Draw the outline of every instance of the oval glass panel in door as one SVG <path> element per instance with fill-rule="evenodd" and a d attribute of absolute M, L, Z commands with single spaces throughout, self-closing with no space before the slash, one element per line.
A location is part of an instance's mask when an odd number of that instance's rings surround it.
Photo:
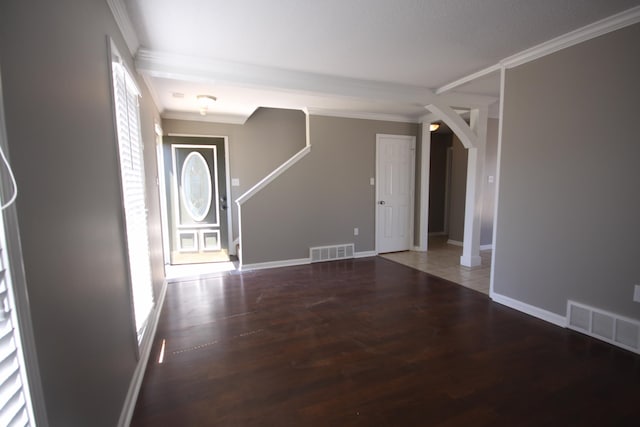
<path fill-rule="evenodd" d="M 205 159 L 200 153 L 194 151 L 187 156 L 183 164 L 181 180 L 182 185 L 181 192 L 183 202 L 186 210 L 195 221 L 201 221 L 208 215 L 211 203 L 212 193 L 211 177 L 209 168 Z"/>

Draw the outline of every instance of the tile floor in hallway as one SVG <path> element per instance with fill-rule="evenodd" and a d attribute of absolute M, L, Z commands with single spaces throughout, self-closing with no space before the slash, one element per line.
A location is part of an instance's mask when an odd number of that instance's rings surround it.
<path fill-rule="evenodd" d="M 460 266 L 460 257 L 462 253 L 462 247 L 448 244 L 446 236 L 429 237 L 429 248 L 427 252 L 420 252 L 410 251 L 381 254 L 382 257 L 433 275 L 440 277 L 489 295 L 491 261 L 492 250 L 486 250 L 479 252 L 482 259 L 481 266 L 470 268 Z"/>

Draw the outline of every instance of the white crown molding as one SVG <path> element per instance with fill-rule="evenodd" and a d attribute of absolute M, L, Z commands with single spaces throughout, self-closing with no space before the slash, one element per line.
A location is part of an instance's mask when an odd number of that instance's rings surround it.
<path fill-rule="evenodd" d="M 518 53 L 502 60 L 499 65 L 503 65 L 507 68 L 515 67 L 561 50 L 608 33 L 640 22 L 640 6 L 635 7 L 580 28 Z"/>
<path fill-rule="evenodd" d="M 187 112 L 166 110 L 160 114 L 163 119 L 169 119 L 215 123 L 233 124 L 242 125 L 246 122 L 253 112 L 247 115 L 239 114 L 213 113 L 208 112 L 205 116 L 195 112 Z"/>
<path fill-rule="evenodd" d="M 123 0 L 106 0 L 109 7 L 121 32 L 131 54 L 134 56 L 140 45 L 140 43 L 137 34 L 124 4 Z"/>
<path fill-rule="evenodd" d="M 453 89 L 479 78 L 500 70 L 501 67 L 511 68 L 531 61 L 588 40 L 640 22 L 640 6 L 635 7 L 580 28 L 520 52 L 509 57 L 505 58 L 498 63 L 448 83 L 438 88 L 433 92 L 437 95 L 440 95 Z"/>
<path fill-rule="evenodd" d="M 410 123 L 419 123 L 419 119 L 414 116 L 395 115 L 378 113 L 360 112 L 341 110 L 336 110 L 317 108 L 307 108 L 309 114 L 313 116 L 322 116 L 343 118 L 371 120 L 395 122 Z"/>
<path fill-rule="evenodd" d="M 477 79 L 478 78 L 483 77 L 494 72 L 498 72 L 500 69 L 500 64 L 496 64 L 486 68 L 473 73 L 444 85 L 435 90 L 435 94 L 438 95 L 465 84 Z"/>

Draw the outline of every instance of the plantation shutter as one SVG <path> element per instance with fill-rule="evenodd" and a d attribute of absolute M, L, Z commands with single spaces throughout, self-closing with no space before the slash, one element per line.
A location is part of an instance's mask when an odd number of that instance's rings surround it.
<path fill-rule="evenodd" d="M 146 204 L 145 199 L 145 187 L 143 158 L 138 101 L 139 93 L 136 85 L 121 61 L 119 54 L 112 48 L 112 61 L 115 107 L 123 199 L 128 250 L 130 276 L 136 325 L 138 336 L 138 340 L 140 344 L 150 312 L 153 306 L 153 300 Z"/>
<path fill-rule="evenodd" d="M 16 427 L 31 426 L 33 417 L 29 399 L 29 394 L 18 328 L 18 321 L 15 310 L 15 301 L 12 290 L 11 274 L 7 255 L 4 222 L 0 213 L 0 221 L 2 225 L 0 229 L 0 426 Z"/>

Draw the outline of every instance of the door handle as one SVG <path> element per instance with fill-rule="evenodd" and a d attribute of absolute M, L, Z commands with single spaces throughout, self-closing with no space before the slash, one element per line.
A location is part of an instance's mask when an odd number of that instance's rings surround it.
<path fill-rule="evenodd" d="M 378 202 L 380 206 L 381 205 L 385 205 L 386 203 L 386 202 L 382 200 Z"/>

